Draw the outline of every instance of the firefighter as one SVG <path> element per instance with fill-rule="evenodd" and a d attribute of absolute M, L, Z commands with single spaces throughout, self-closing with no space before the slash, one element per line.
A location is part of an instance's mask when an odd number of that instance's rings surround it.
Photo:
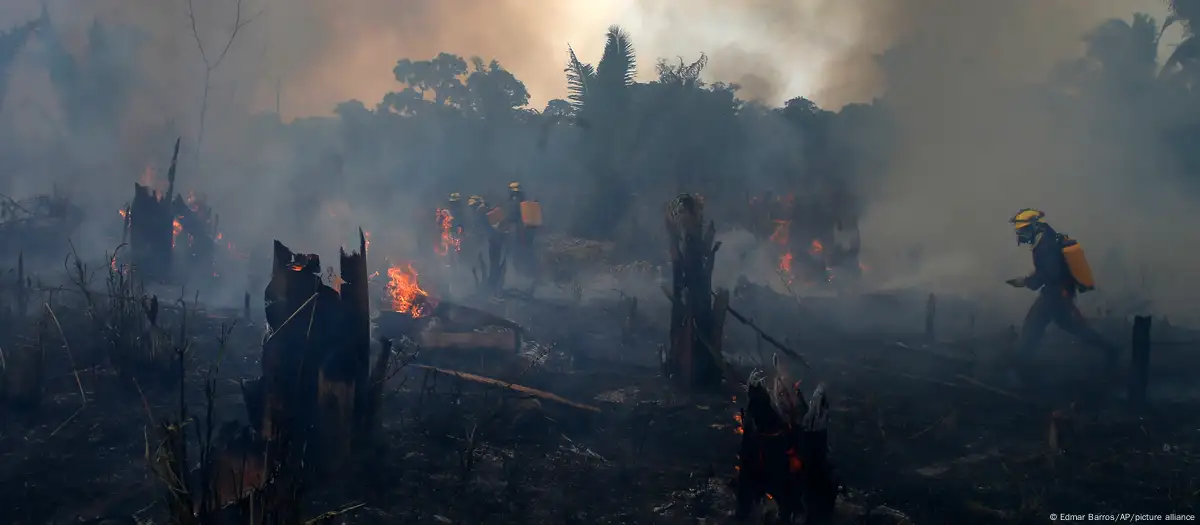
<path fill-rule="evenodd" d="M 493 229 L 487 216 L 489 207 L 483 197 L 476 195 L 469 198 L 467 203 L 468 212 L 468 218 L 463 221 L 469 225 L 473 234 L 481 235 L 485 234 Z"/>
<path fill-rule="evenodd" d="M 1010 286 L 1038 291 L 1039 295 L 1025 317 L 1018 343 L 1018 355 L 1022 361 L 1021 369 L 1024 382 L 1035 380 L 1027 364 L 1030 356 L 1038 344 L 1048 325 L 1052 322 L 1085 343 L 1105 352 L 1107 378 L 1115 378 L 1119 349 L 1090 327 L 1075 303 L 1076 294 L 1092 289 L 1090 269 L 1072 267 L 1063 250 L 1078 243 L 1064 235 L 1059 233 L 1044 221 L 1045 213 L 1034 209 L 1023 209 L 1008 220 L 1014 227 L 1018 245 L 1030 245 L 1032 253 L 1034 271 L 1028 275 L 1006 281 Z"/>
<path fill-rule="evenodd" d="M 450 193 L 444 209 L 451 215 L 451 223 L 457 234 L 461 234 L 465 228 L 466 209 L 464 208 L 460 193 Z"/>
<path fill-rule="evenodd" d="M 522 190 L 519 182 L 514 181 L 509 183 L 508 187 L 509 189 L 509 201 L 520 203 L 526 200 L 524 191 Z"/>
<path fill-rule="evenodd" d="M 533 229 L 526 227 L 522 218 L 521 205 L 527 198 L 518 181 L 509 182 L 509 201 L 506 210 L 506 217 L 512 228 L 511 233 L 511 247 L 515 266 L 520 270 L 531 276 L 535 274 L 535 259 L 533 249 Z"/>

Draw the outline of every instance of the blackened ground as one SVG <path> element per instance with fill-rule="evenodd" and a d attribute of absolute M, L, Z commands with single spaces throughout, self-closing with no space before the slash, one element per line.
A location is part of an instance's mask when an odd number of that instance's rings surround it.
<path fill-rule="evenodd" d="M 304 509 L 312 515 L 363 504 L 337 518 L 347 523 L 404 524 L 663 523 L 725 522 L 734 500 L 726 485 L 733 472 L 738 441 L 733 418 L 738 405 L 732 398 L 681 395 L 657 376 L 657 346 L 667 331 L 654 304 L 642 304 L 640 332 L 632 345 L 619 343 L 620 311 L 615 304 L 507 300 L 479 304 L 531 328 L 534 344 L 505 371 L 521 383 L 602 408 L 597 415 L 545 401 L 535 402 L 442 376 L 431 389 L 423 372 L 410 368 L 389 383 L 382 436 L 341 474 L 313 488 Z M 1044 523 L 1052 512 L 1188 512 L 1198 506 L 1197 438 L 1200 420 L 1198 405 L 1157 400 L 1148 412 L 1134 416 L 1119 403 L 1099 398 L 1090 371 L 1098 361 L 1085 350 L 1048 341 L 1041 355 L 1056 384 L 1049 392 L 1023 392 L 1007 382 L 1002 366 L 1004 334 L 948 344 L 894 336 L 791 335 L 790 339 L 812 362 L 813 370 L 786 363 L 807 391 L 825 381 L 834 410 L 830 435 L 833 458 L 848 492 L 841 509 L 849 522 L 882 505 L 898 509 L 918 523 Z M 80 374 L 89 402 L 82 405 L 75 379 L 61 363 L 51 363 L 51 399 L 32 423 L 8 417 L 0 435 L 0 524 L 71 523 L 81 518 L 137 516 L 163 524 L 162 487 L 145 465 L 146 427 L 177 409 L 177 393 L 163 388 L 146 392 L 145 398 L 113 386 L 117 381 L 101 367 Z M 244 326 L 221 362 L 217 419 L 245 418 L 236 380 L 257 376 L 259 329 Z M 188 401 L 194 414 L 203 410 L 198 377 L 214 358 L 213 334 L 198 334 Z M 725 346 L 746 373 L 760 352 L 745 330 L 732 324 Z M 495 367 L 478 359 L 424 356 L 441 366 L 489 376 Z M 1048 442 L 1051 413 L 1058 409 L 1073 421 L 1074 438 L 1064 431 L 1057 451 Z M 535 367 L 528 360 L 546 354 Z"/>

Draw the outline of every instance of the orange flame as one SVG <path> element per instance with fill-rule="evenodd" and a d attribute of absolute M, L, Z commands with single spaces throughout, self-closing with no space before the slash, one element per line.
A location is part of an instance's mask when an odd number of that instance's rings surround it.
<path fill-rule="evenodd" d="M 364 250 L 369 252 L 370 248 L 371 240 L 371 235 L 369 231 L 363 231 L 364 246 Z"/>
<path fill-rule="evenodd" d="M 437 209 L 437 216 L 441 231 L 439 245 L 435 247 L 435 252 L 441 256 L 445 256 L 449 254 L 451 250 L 458 252 L 461 250 L 461 241 L 456 234 L 453 224 L 454 217 L 449 210 L 443 209 Z"/>
<path fill-rule="evenodd" d="M 742 415 L 739 413 L 734 415 L 735 423 L 736 421 L 735 429 L 735 433 L 740 435 L 744 433 L 743 419 Z"/>
<path fill-rule="evenodd" d="M 794 280 L 792 272 L 793 268 L 792 269 L 793 256 L 790 251 L 785 253 L 781 256 L 778 268 L 787 278 L 788 284 L 791 284 Z"/>
<path fill-rule="evenodd" d="M 172 246 L 174 248 L 176 244 L 176 240 L 180 233 L 182 233 L 183 227 L 181 222 L 182 216 L 176 217 L 173 221 Z"/>
<path fill-rule="evenodd" d="M 775 220 L 775 229 L 770 237 L 770 241 L 786 248 L 789 244 L 790 230 L 790 221 L 786 220 Z M 780 256 L 779 262 L 777 268 L 781 272 L 786 276 L 789 284 L 794 281 L 792 270 L 793 255 L 790 250 Z"/>
<path fill-rule="evenodd" d="M 124 209 L 119 209 L 118 212 L 121 216 L 123 218 L 128 218 L 128 212 Z"/>
<path fill-rule="evenodd" d="M 809 254 L 816 256 L 821 254 L 824 252 L 824 248 L 821 242 L 816 239 L 812 239 L 809 250 Z"/>
<path fill-rule="evenodd" d="M 387 270 L 389 280 L 386 289 L 391 299 L 393 310 L 400 313 L 408 313 L 414 318 L 420 318 L 429 314 L 434 303 L 427 292 L 422 289 L 418 280 L 418 272 L 409 264 L 403 267 L 395 266 Z"/>

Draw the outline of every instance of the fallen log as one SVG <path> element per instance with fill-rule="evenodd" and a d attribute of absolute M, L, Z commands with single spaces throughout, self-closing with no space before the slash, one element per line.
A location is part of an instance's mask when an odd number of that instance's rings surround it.
<path fill-rule="evenodd" d="M 500 316 L 481 310 L 456 304 L 440 299 L 430 316 L 438 319 L 444 327 L 452 327 L 459 331 L 472 330 L 489 326 L 496 326 L 513 330 L 522 334 L 524 330 L 519 324 Z"/>
<path fill-rule="evenodd" d="M 520 340 L 519 335 L 511 331 L 489 332 L 446 332 L 435 330 L 427 330 L 422 332 L 418 338 L 418 342 L 423 349 L 461 350 L 466 349 L 492 349 L 500 351 L 510 351 L 515 354 L 520 351 Z"/>
<path fill-rule="evenodd" d="M 552 393 L 517 384 L 465 372 L 450 370 L 424 365 L 415 365 L 410 366 L 442 374 L 485 385 L 497 387 L 528 395 L 570 407 L 591 412 L 600 413 L 600 408 L 572 401 Z"/>

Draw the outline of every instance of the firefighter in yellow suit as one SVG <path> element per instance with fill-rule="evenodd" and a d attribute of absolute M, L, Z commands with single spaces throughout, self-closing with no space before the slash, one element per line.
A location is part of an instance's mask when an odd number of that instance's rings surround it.
<path fill-rule="evenodd" d="M 534 228 L 526 227 L 522 216 L 521 204 L 527 200 L 526 194 L 523 190 L 519 182 L 513 181 L 508 185 L 509 193 L 508 206 L 506 210 L 506 215 L 511 225 L 510 239 L 511 259 L 515 268 L 530 277 L 536 276 L 537 268 L 533 245 Z"/>
<path fill-rule="evenodd" d="M 1114 379 L 1119 355 L 1118 348 L 1098 334 L 1087 322 L 1075 303 L 1077 293 L 1092 290 L 1094 284 L 1077 242 L 1058 232 L 1044 221 L 1045 213 L 1035 209 L 1023 209 L 1008 220 L 1014 227 L 1018 245 L 1030 245 L 1032 253 L 1034 271 L 1026 276 L 1008 280 L 1009 286 L 1029 288 L 1040 293 L 1024 319 L 1017 349 L 1022 362 L 1022 378 L 1025 383 L 1035 379 L 1028 364 L 1030 355 L 1036 347 L 1048 326 L 1052 322 L 1085 343 L 1103 351 L 1105 355 L 1107 377 Z M 1078 263 L 1071 265 L 1066 253 L 1078 254 Z"/>

